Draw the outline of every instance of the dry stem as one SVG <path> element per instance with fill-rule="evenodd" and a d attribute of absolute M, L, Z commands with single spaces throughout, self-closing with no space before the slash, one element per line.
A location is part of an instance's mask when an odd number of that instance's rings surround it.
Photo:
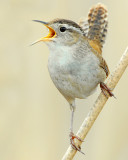
<path fill-rule="evenodd" d="M 76 135 L 82 139 L 85 139 L 86 136 L 96 119 L 108 99 L 107 97 L 105 97 L 103 93 L 100 93 L 100 94 L 95 102 L 93 106 L 90 110 L 82 125 L 81 126 Z M 113 90 L 117 84 L 125 70 L 128 65 L 128 46 L 121 58 L 119 62 L 115 68 L 115 69 L 109 77 L 109 78 L 106 84 L 107 84 L 108 87 Z M 69 147 L 62 159 L 63 160 L 72 160 L 75 155 L 77 151 L 75 150 L 70 146 Z M 76 140 L 75 144 L 77 145 L 81 145 L 81 142 Z M 109 95 L 107 96 L 109 97 Z"/>

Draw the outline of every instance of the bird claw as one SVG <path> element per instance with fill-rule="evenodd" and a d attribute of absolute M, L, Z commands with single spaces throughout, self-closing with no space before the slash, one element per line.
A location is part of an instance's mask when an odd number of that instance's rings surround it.
<path fill-rule="evenodd" d="M 102 82 L 100 82 L 100 87 L 104 95 L 108 98 L 109 98 L 105 91 L 105 90 L 109 93 L 110 97 L 112 97 L 116 98 L 112 92 L 110 91 L 113 91 L 109 88 L 108 88 L 106 84 Z"/>
<path fill-rule="evenodd" d="M 86 154 L 85 153 L 81 151 L 81 147 L 79 146 L 77 147 L 74 142 L 74 140 L 75 138 L 82 142 L 84 142 L 82 139 L 75 135 L 74 134 L 73 132 L 70 132 L 70 136 L 69 134 L 70 138 L 70 143 L 73 149 L 74 149 L 82 153 L 82 154 Z"/>

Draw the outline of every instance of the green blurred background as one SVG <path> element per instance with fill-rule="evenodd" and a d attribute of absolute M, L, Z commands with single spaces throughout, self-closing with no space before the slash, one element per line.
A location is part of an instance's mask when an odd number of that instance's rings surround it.
<path fill-rule="evenodd" d="M 47 68 L 47 63 L 49 51 L 46 45 L 42 43 L 30 47 L 29 44 L 47 34 L 46 29 L 40 24 L 32 22 L 31 20 L 36 19 L 47 21 L 57 18 L 62 18 L 71 19 L 77 22 L 80 17 L 86 17 L 91 6 L 96 4 L 100 1 L 94 0 L 63 0 L 9 0 L 5 0 L 0 2 L 0 42 L 1 40 L 0 47 L 0 160 L 60 160 L 65 152 L 69 144 L 70 109 L 67 102 L 60 94 L 53 84 L 49 76 Z M 123 76 L 119 82 L 114 92 L 117 99 L 110 98 L 82 145 L 82 151 L 85 152 L 85 156 L 78 152 L 74 159 L 78 160 L 128 160 L 128 82 L 128 71 L 127 69 Z M 107 6 L 109 14 L 109 24 L 107 40 L 103 51 L 103 55 L 106 60 L 111 72 L 119 60 L 126 47 L 128 44 L 128 1 L 124 0 L 118 1 L 114 0 L 108 1 L 102 0 L 99 2 L 103 3 Z M 97 92 L 86 100 L 76 100 L 77 108 L 75 113 L 74 130 L 76 132 L 96 99 L 101 90 L 98 88 Z"/>

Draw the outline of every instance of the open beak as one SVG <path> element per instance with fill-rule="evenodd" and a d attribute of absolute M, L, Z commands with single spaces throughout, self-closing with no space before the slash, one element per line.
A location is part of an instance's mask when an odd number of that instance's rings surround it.
<path fill-rule="evenodd" d="M 46 26 L 49 30 L 49 32 L 47 36 L 45 37 L 43 37 L 38 40 L 37 40 L 30 45 L 33 45 L 41 41 L 48 41 L 52 40 L 52 37 L 53 39 L 56 35 L 56 31 L 55 33 L 54 29 L 52 29 L 52 28 L 48 26 L 48 23 L 43 21 L 37 20 L 33 20 L 33 21 L 41 23 Z"/>

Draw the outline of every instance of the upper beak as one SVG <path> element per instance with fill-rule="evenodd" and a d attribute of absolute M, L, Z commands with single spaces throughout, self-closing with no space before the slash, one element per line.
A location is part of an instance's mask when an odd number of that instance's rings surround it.
<path fill-rule="evenodd" d="M 49 24 L 50 23 L 38 20 L 33 20 L 33 21 L 41 23 L 46 26 L 49 30 L 49 34 L 45 37 L 43 37 L 36 41 L 31 44 L 32 45 L 33 45 L 41 41 L 50 41 L 54 36 L 55 38 L 56 33 L 53 28 L 52 28 L 48 26 Z"/>

